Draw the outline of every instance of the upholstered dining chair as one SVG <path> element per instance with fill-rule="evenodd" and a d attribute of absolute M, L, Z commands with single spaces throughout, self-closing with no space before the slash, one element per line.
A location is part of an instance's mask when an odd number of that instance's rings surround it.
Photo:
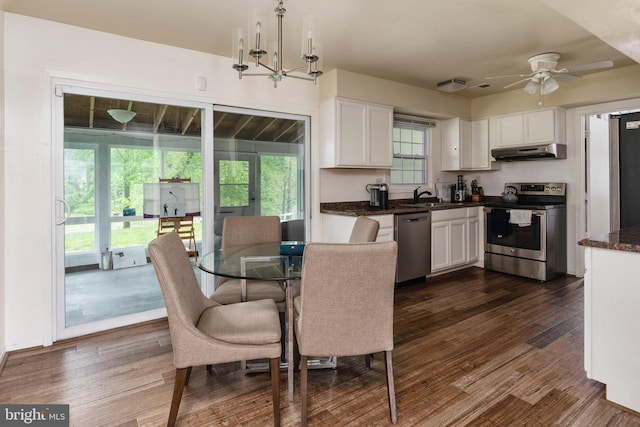
<path fill-rule="evenodd" d="M 392 359 L 393 341 L 393 313 L 395 277 L 397 258 L 397 241 L 373 243 L 310 243 L 306 245 L 303 260 L 301 286 L 301 295 L 294 300 L 298 312 L 295 323 L 296 350 L 300 357 L 301 381 L 301 412 L 302 426 L 307 424 L 307 389 L 308 375 L 307 360 L 309 356 L 355 356 L 384 352 L 390 414 L 393 424 L 397 421 Z"/>
<path fill-rule="evenodd" d="M 281 354 L 281 330 L 278 311 L 274 301 L 268 299 L 228 305 L 222 305 L 209 299 L 201 292 L 191 263 L 178 234 L 172 232 L 158 237 L 148 245 L 148 251 L 158 279 L 166 305 L 176 373 L 173 395 L 167 426 L 175 425 L 184 388 L 188 383 L 193 366 L 215 364 L 257 359 L 270 359 L 270 369 L 272 386 L 274 425 L 280 425 L 279 361 Z"/>
<path fill-rule="evenodd" d="M 224 218 L 222 233 L 221 249 L 225 249 L 231 246 L 277 242 L 282 240 L 282 230 L 279 216 L 230 216 Z M 286 294 L 282 283 L 275 281 L 246 280 L 246 301 L 265 299 L 273 299 L 276 303 L 280 312 L 284 314 L 286 303 Z M 242 283 L 241 279 L 218 277 L 216 288 L 210 296 L 211 299 L 221 304 L 233 304 L 242 301 Z"/>
<path fill-rule="evenodd" d="M 378 221 L 372 219 L 365 216 L 358 216 L 355 222 L 349 239 L 349 243 L 356 243 L 373 242 L 376 240 L 380 225 Z"/>
<path fill-rule="evenodd" d="M 348 242 L 351 243 L 375 242 L 376 241 L 380 225 L 379 222 L 368 217 L 364 216 L 358 216 L 351 231 Z M 294 282 L 293 293 L 294 297 L 300 296 L 300 281 Z M 368 357 L 365 360 L 368 365 L 369 362 Z"/>

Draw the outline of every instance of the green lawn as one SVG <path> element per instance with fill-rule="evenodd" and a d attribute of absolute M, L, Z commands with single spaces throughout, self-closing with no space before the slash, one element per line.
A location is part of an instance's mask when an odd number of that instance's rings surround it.
<path fill-rule="evenodd" d="M 147 246 L 149 242 L 155 238 L 158 224 L 157 219 L 149 219 L 147 220 L 136 220 L 129 222 L 129 227 L 125 228 L 125 222 L 113 222 L 111 230 L 111 240 L 113 248 L 119 248 L 135 246 Z M 95 228 L 94 224 L 78 224 L 65 226 L 65 253 L 93 252 L 100 250 L 96 247 L 95 238 Z M 202 232 L 202 220 L 196 220 L 194 224 L 196 240 L 201 240 Z"/>

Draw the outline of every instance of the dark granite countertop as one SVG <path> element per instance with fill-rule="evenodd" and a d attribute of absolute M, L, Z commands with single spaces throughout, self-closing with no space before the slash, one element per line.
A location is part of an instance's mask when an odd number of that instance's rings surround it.
<path fill-rule="evenodd" d="M 444 203 L 433 206 L 417 207 L 412 207 L 402 206 L 402 204 L 412 203 L 410 199 L 399 199 L 395 200 L 389 200 L 389 209 L 382 209 L 370 207 L 368 201 L 346 202 L 329 202 L 320 204 L 320 212 L 326 214 L 331 214 L 347 216 L 364 216 L 387 215 L 414 213 L 441 210 L 471 207 L 483 206 L 482 202 Z M 421 199 L 421 203 L 429 203 L 436 202 L 436 199 Z"/>
<path fill-rule="evenodd" d="M 583 246 L 620 251 L 633 252 L 640 252 L 640 226 L 635 226 L 629 228 L 623 229 L 609 233 L 586 238 L 578 242 L 578 244 Z"/>

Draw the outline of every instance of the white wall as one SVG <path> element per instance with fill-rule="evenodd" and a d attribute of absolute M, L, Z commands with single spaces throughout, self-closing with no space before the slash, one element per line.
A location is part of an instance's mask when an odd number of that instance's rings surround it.
<path fill-rule="evenodd" d="M 292 79 L 283 82 L 276 90 L 266 77 L 245 78 L 240 81 L 232 69 L 230 59 L 141 41 L 7 13 L 4 17 L 5 87 L 4 171 L 5 209 L 0 210 L 6 230 L 1 242 L 4 289 L 4 302 L 0 293 L 5 322 L 3 329 L 6 351 L 49 344 L 53 338 L 53 318 L 55 264 L 54 259 L 54 177 L 52 121 L 53 111 L 52 102 L 53 82 L 63 82 L 76 85 L 177 99 L 238 106 L 312 116 L 312 122 L 317 118 L 318 87 L 306 81 Z M 196 90 L 196 79 L 200 75 L 208 80 L 208 89 L 203 92 Z M 314 176 L 312 194 L 318 194 L 318 180 Z M 318 201 L 314 199 L 310 202 L 318 217 Z M 317 130 L 312 127 L 312 141 L 318 139 Z M 312 233 L 319 233 L 318 226 L 313 225 Z M 312 160 L 318 156 L 312 152 Z"/>

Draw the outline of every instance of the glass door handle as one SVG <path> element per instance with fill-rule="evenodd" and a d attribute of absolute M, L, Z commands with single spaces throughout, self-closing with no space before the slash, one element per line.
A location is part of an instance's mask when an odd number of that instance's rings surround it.
<path fill-rule="evenodd" d="M 68 202 L 62 198 L 56 198 L 56 202 L 61 204 L 64 209 L 64 213 L 61 218 L 56 211 L 56 226 L 57 225 L 61 225 L 65 223 L 69 218 L 71 214 L 71 208 Z M 58 206 L 56 206 L 56 210 L 57 210 Z"/>

